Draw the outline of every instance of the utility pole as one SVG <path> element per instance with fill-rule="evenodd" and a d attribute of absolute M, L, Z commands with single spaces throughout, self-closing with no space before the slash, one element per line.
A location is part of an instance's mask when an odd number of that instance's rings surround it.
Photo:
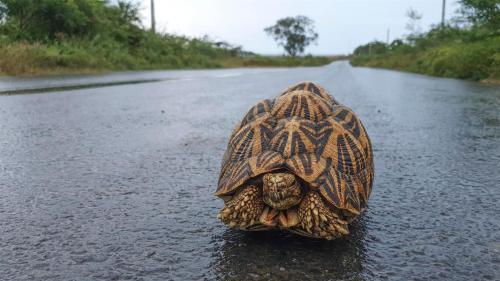
<path fill-rule="evenodd" d="M 155 22 L 155 9 L 154 0 L 151 0 L 151 31 L 154 33 L 156 33 Z"/>
<path fill-rule="evenodd" d="M 388 28 L 387 30 L 386 43 L 388 46 L 390 43 L 390 29 Z"/>
<path fill-rule="evenodd" d="M 442 18 L 441 25 L 444 29 L 445 23 L 445 12 L 446 4 L 446 0 L 443 0 L 442 5 Z"/>

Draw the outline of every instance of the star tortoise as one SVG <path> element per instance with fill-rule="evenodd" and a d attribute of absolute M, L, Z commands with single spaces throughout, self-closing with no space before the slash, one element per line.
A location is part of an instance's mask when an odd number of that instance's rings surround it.
<path fill-rule="evenodd" d="M 274 99 L 261 101 L 251 108 L 234 130 L 230 138 L 223 160 L 216 195 L 223 199 L 225 204 L 218 217 L 231 227 L 250 231 L 280 229 L 305 236 L 317 238 L 332 239 L 349 233 L 348 224 L 353 220 L 366 208 L 374 178 L 373 155 L 370 140 L 361 122 L 352 110 L 338 103 L 325 89 L 311 82 L 303 82 L 288 89 Z"/>

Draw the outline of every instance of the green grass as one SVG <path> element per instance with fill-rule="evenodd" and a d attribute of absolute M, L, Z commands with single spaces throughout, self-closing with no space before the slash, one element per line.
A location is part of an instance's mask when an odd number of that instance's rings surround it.
<path fill-rule="evenodd" d="M 360 55 L 352 58 L 351 64 L 355 66 L 364 66 L 394 69 L 444 77 L 490 81 L 500 81 L 500 36 L 490 38 L 470 43 L 458 42 L 450 42 L 437 46 L 421 50 L 413 50 L 401 52 L 395 51 L 391 51 L 385 54 L 373 55 Z"/>
<path fill-rule="evenodd" d="M 336 60 L 345 59 L 346 57 L 339 56 L 335 57 L 329 56 L 310 56 L 300 57 L 278 56 L 259 56 L 255 56 L 245 57 L 234 57 L 225 59 L 221 59 L 220 62 L 224 67 L 288 67 L 311 66 L 318 66 L 325 65 L 332 62 Z"/>
<path fill-rule="evenodd" d="M 143 41 L 140 46 L 132 48 L 111 40 L 66 40 L 49 44 L 18 42 L 9 42 L 0 38 L 0 73 L 4 75 L 31 75 L 77 73 L 90 73 L 110 71 L 132 70 L 217 68 L 228 67 L 280 67 L 303 66 L 315 66 L 328 64 L 337 58 L 331 57 L 318 57 L 308 56 L 302 57 L 243 55 L 231 53 L 227 49 L 216 48 L 208 43 L 200 40 L 169 36 L 161 39 L 151 36 Z"/>

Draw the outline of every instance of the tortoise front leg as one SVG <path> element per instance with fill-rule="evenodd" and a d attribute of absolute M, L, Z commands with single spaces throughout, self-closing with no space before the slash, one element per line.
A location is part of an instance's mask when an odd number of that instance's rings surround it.
<path fill-rule="evenodd" d="M 243 230 L 247 230 L 247 228 L 259 223 L 259 218 L 263 212 L 264 204 L 262 198 L 262 189 L 254 185 L 252 185 L 244 188 L 235 195 L 230 201 L 226 202 L 224 206 L 217 217 L 232 228 L 237 227 Z"/>
<path fill-rule="evenodd" d="M 337 237 L 348 234 L 349 232 L 347 224 L 340 212 L 340 211 L 333 209 L 326 205 L 320 195 L 314 191 L 309 191 L 301 202 L 298 213 L 299 219 L 299 224 L 290 231 L 302 235 L 317 238 L 322 238 L 330 240 Z"/>

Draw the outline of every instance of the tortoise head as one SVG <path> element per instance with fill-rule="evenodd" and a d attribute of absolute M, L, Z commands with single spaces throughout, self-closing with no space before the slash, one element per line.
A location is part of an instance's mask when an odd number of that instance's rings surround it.
<path fill-rule="evenodd" d="M 303 197 L 303 191 L 295 175 L 291 173 L 287 172 L 278 172 L 276 173 L 268 173 L 263 176 L 263 201 L 268 205 L 277 210 L 284 210 L 289 208 L 295 205 L 299 204 Z"/>

